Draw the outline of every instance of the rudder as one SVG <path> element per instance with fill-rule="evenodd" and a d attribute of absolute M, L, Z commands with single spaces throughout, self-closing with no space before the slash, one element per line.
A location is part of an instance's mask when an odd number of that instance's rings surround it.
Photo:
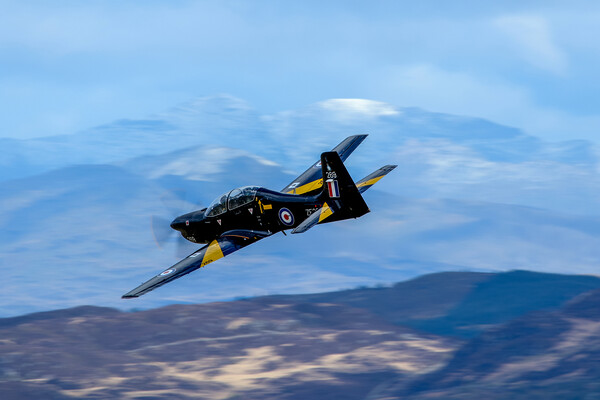
<path fill-rule="evenodd" d="M 327 218 L 327 222 L 343 219 L 360 217 L 370 211 L 359 190 L 351 177 L 337 152 L 326 152 L 321 154 L 321 163 L 323 179 L 323 189 L 320 198 L 335 212 L 331 219 Z"/>

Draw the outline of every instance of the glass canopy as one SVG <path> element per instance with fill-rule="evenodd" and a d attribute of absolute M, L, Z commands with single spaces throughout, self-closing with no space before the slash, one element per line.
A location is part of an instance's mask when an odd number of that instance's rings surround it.
<path fill-rule="evenodd" d="M 225 213 L 228 209 L 231 210 L 252 202 L 254 199 L 257 191 L 259 187 L 253 186 L 245 186 L 247 187 L 238 188 L 231 191 L 218 197 L 210 204 L 205 213 L 206 216 L 216 216 Z"/>

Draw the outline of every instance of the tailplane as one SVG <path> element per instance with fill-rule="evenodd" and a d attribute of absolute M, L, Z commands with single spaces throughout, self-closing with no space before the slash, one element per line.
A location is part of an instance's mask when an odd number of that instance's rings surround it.
<path fill-rule="evenodd" d="M 356 183 L 356 185 L 361 194 L 363 193 L 382 178 L 398 166 L 396 165 L 387 165 L 382 167 L 375 171 L 370 174 Z"/>

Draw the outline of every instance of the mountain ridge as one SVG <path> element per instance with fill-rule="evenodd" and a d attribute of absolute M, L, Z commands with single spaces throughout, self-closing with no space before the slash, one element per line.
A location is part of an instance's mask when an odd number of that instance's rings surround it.
<path fill-rule="evenodd" d="M 109 308 L 85 306 L 0 320 L 0 390 L 6 400 L 20 400 L 34 396 L 57 399 L 117 398 L 128 397 L 192 399 L 207 398 L 285 399 L 289 400 L 342 398 L 362 400 L 407 398 L 416 400 L 437 396 L 466 400 L 484 394 L 493 399 L 524 398 L 534 395 L 557 400 L 569 394 L 597 394 L 598 358 L 600 343 L 600 289 L 587 290 L 583 287 L 565 297 L 556 293 L 556 287 L 570 285 L 570 280 L 581 279 L 598 288 L 600 278 L 580 276 L 536 274 L 530 285 L 539 293 L 556 294 L 557 307 L 546 309 L 540 302 L 527 305 L 525 296 L 517 299 L 527 311 L 518 316 L 506 314 L 492 326 L 482 327 L 478 336 L 467 340 L 440 335 L 406 326 L 392 314 L 433 319 L 458 311 L 466 318 L 469 310 L 460 304 L 478 290 L 482 312 L 502 307 L 506 297 L 524 288 L 520 271 L 499 274 L 451 272 L 434 274 L 399 283 L 395 287 L 361 288 L 330 293 L 287 296 L 269 296 L 236 301 L 167 306 L 151 310 L 124 312 Z M 531 370 L 531 361 L 539 362 L 541 356 L 548 361 Z M 422 302 L 420 310 L 411 306 L 416 300 Z M 392 296 L 381 296 L 385 291 L 396 293 Z"/>
<path fill-rule="evenodd" d="M 192 105 L 137 121 L 127 119 L 76 135 L 38 139 L 29 153 L 17 144 L 0 148 L 0 161 L 11 165 L 1 171 L 19 167 L 11 162 L 37 162 L 49 171 L 21 179 L 3 180 L 0 191 L 0 264 L 7 273 L 0 285 L 0 315 L 6 316 L 85 303 L 121 307 L 120 294 L 176 262 L 174 242 L 168 242 L 164 251 L 157 248 L 149 225 L 155 215 L 167 222 L 179 214 L 206 206 L 217 196 L 239 186 L 259 185 L 278 190 L 300 172 L 347 135 L 370 131 L 372 136 L 346 162 L 350 173 L 357 179 L 385 163 L 400 165 L 364 197 L 373 212 L 358 220 L 327 224 L 291 239 L 277 235 L 161 289 L 160 295 L 150 295 L 138 300 L 141 309 L 180 302 L 191 303 L 271 293 L 306 293 L 396 281 L 449 268 L 474 271 L 529 269 L 536 271 L 594 273 L 600 250 L 600 179 L 596 176 L 593 146 L 583 143 L 549 144 L 516 130 L 479 119 L 445 115 L 363 99 L 332 99 L 295 110 L 263 115 L 239 99 L 223 96 L 196 100 Z M 55 163 L 69 164 L 57 170 Z"/>

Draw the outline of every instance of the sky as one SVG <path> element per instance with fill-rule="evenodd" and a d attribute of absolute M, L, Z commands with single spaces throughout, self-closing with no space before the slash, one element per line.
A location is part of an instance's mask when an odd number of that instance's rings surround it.
<path fill-rule="evenodd" d="M 1 137 L 26 138 L 72 133 L 121 118 L 143 118 L 194 98 L 226 93 L 243 99 L 260 112 L 267 114 L 301 107 L 330 98 L 364 98 L 439 112 L 480 117 L 521 129 L 547 140 L 596 139 L 600 130 L 600 40 L 600 2 L 505 1 L 491 2 L 469 1 L 303 1 L 262 1 L 18 1 L 0 1 L 0 79 Z"/>

